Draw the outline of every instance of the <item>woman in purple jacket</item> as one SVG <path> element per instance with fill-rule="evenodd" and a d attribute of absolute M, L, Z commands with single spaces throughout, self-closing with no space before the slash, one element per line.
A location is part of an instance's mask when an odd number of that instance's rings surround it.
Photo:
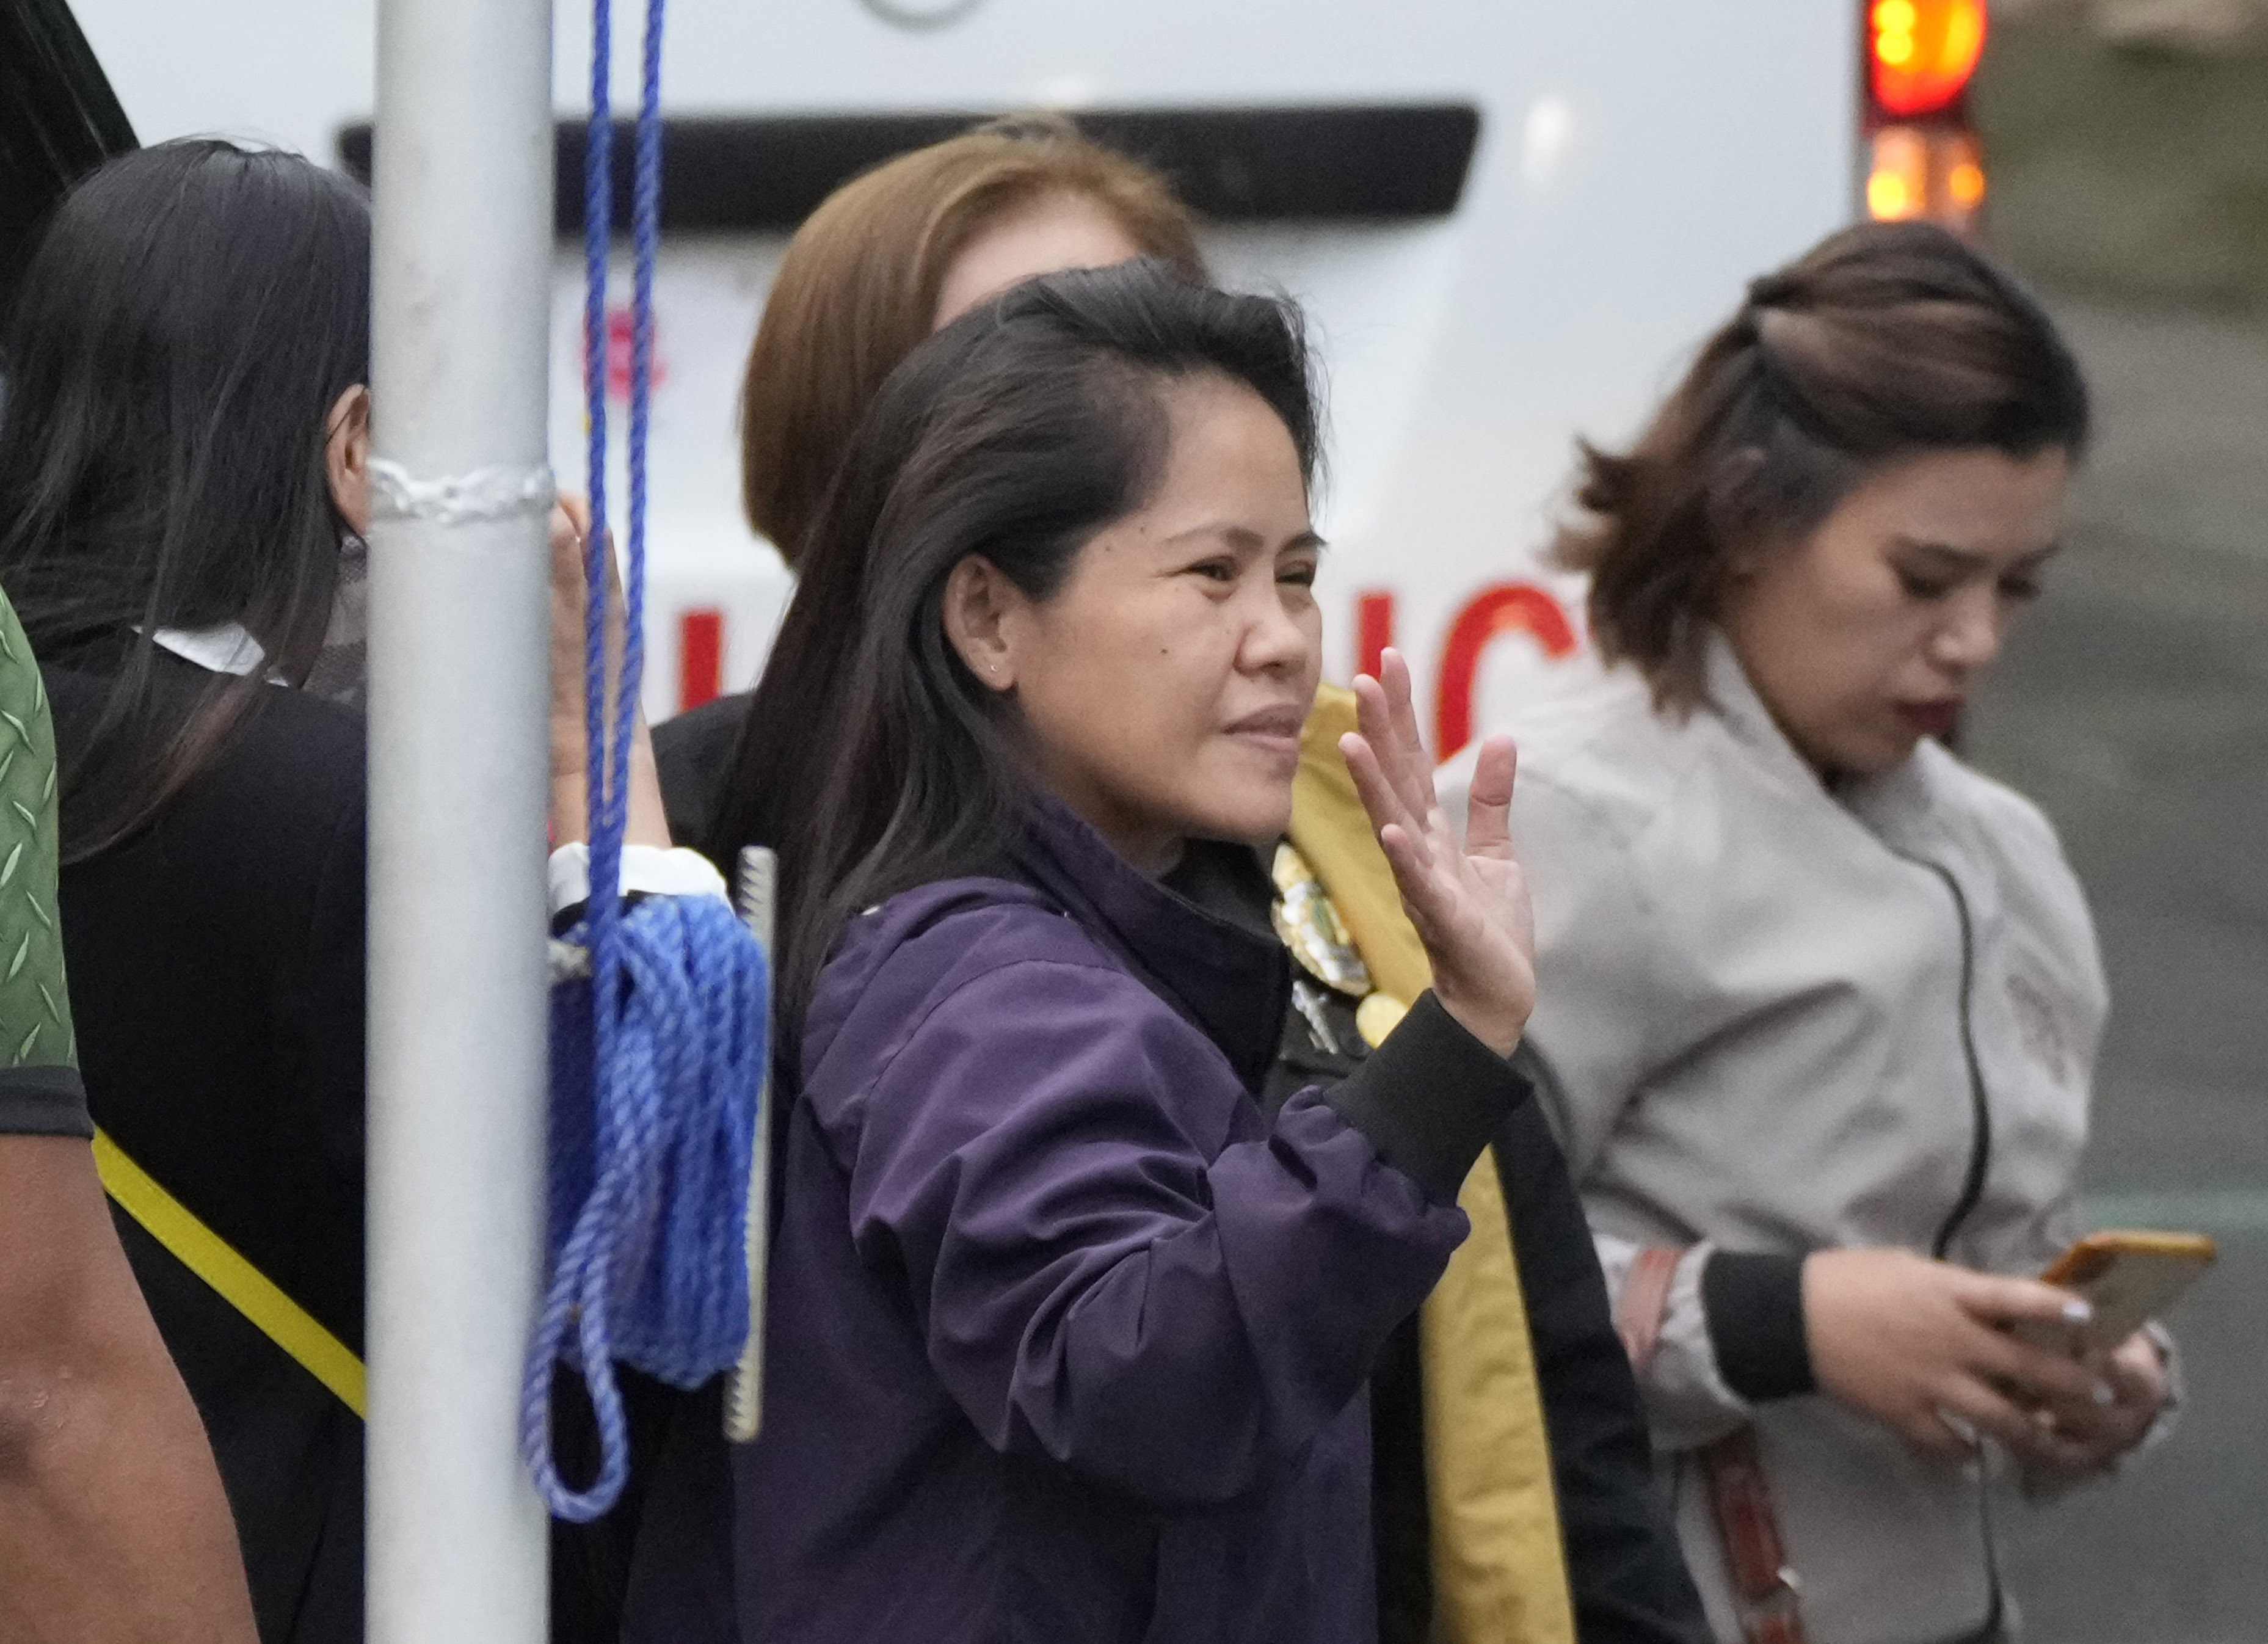
<path fill-rule="evenodd" d="M 1350 1080 L 1263 1112 L 1290 981 L 1280 944 L 1161 885 L 1262 870 L 1250 847 L 1280 837 L 1319 660 L 1308 490 L 1317 439 L 1296 312 L 1270 299 L 1221 295 L 1141 263 L 1025 285 L 939 333 L 885 385 L 818 528 L 868 542 L 864 587 L 805 586 L 772 666 L 812 668 L 820 800 L 784 838 L 783 1007 L 797 1080 L 781 1136 L 763 1434 L 735 1459 L 734 1588 L 746 1640 L 1361 1640 L 1373 1635 L 1364 1380 L 1390 1329 L 1420 1303 L 1466 1228 L 1455 1190 L 1524 1086 L 1506 1065 L 1534 997 L 1527 897 L 1504 832 L 1513 763 L 1508 742 L 1487 751 L 1462 849 L 1435 802 L 1398 662 L 1361 688 L 1365 731 L 1347 749 L 1432 962 L 1438 986 Z M 799 633 L 837 636 L 796 656 Z"/>

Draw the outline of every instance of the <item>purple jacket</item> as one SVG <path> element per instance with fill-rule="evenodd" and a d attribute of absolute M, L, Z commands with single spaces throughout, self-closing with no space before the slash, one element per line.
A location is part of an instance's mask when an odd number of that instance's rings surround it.
<path fill-rule="evenodd" d="M 768 1369 L 762 1436 L 734 1456 L 736 1605 L 747 1644 L 1175 1641 L 1352 1644 L 1374 1637 L 1365 1380 L 1387 1334 L 1424 1299 L 1468 1227 L 1454 1192 L 1523 1085 L 1428 997 L 1355 1076 L 1327 1093 L 1301 1092 L 1270 1121 L 1254 1095 L 1276 1052 L 1288 992 L 1287 960 L 1276 941 L 1210 915 L 1138 874 L 1084 824 L 1049 806 L 1014 851 L 1016 878 L 959 879 L 900 895 L 852 924 L 821 977 L 803 1039 L 804 1085 L 786 1118 L 767 1311 Z"/>

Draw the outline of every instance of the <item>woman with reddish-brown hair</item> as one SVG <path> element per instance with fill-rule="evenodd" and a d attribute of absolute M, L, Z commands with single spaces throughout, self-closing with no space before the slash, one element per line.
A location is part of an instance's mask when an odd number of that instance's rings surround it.
<path fill-rule="evenodd" d="M 1034 116 L 1003 120 L 900 157 L 852 181 L 828 196 L 798 231 L 776 276 L 747 365 L 741 397 L 743 505 L 749 521 L 793 568 L 821 497 L 866 408 L 889 371 L 933 330 L 988 296 L 1035 274 L 1158 256 L 1195 279 L 1205 276 L 1189 214 L 1160 176 L 1138 162 L 1082 137 L 1066 121 Z"/>
<path fill-rule="evenodd" d="M 1190 215 L 1156 173 L 1051 118 L 998 122 L 894 160 L 845 186 L 820 207 L 791 243 L 752 349 L 742 399 L 743 499 L 749 518 L 801 580 L 757 690 L 717 701 L 656 729 L 655 744 L 672 831 L 729 872 L 742 846 L 797 839 L 831 751 L 814 728 L 829 722 L 868 571 L 865 539 L 813 528 L 884 380 L 934 331 L 1012 286 L 1042 275 L 1148 257 L 1195 282 L 1205 276 Z M 1476 1228 L 1436 1307 L 1454 1327 L 1424 1331 L 1414 1316 L 1395 1332 L 1373 1382 L 1374 1532 L 1381 1637 L 1569 1644 L 1576 1638 L 1641 1644 L 1690 1635 L 1698 1612 L 1668 1525 L 1653 1500 L 1646 1433 L 1571 1185 L 1537 1109 L 1523 1103 L 1506 1123 L 1461 1201 Z M 1307 729 L 1290 844 L 1205 877 L 1189 864 L 1165 881 L 1168 890 L 1262 931 L 1290 932 L 1300 968 L 1277 1061 L 1255 1098 L 1270 1113 L 1302 1087 L 1350 1079 L 1431 977 L 1336 745 L 1353 723 L 1351 695 L 1328 688 Z M 801 879 L 784 874 L 781 928 L 793 928 Z"/>
<path fill-rule="evenodd" d="M 804 539 L 867 407 L 888 372 L 937 328 L 1009 286 L 1038 275 L 1157 256 L 1195 280 L 1206 277 L 1190 213 L 1150 167 L 1086 138 L 1060 117 L 1027 114 L 993 122 L 888 161 L 836 189 L 797 231 L 776 276 L 747 365 L 740 400 L 743 508 L 749 523 L 799 572 Z M 729 769 L 772 770 L 764 746 L 733 759 L 752 697 L 728 695 L 656 729 L 672 834 L 724 859 L 740 844 L 777 830 L 765 801 L 776 782 L 744 794 L 724 790 Z M 784 735 L 810 719 L 804 704 L 774 727 Z M 863 566 L 830 568 L 855 580 Z"/>

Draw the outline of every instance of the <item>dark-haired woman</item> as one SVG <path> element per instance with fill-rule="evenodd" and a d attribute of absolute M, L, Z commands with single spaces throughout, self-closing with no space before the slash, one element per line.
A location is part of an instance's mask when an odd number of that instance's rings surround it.
<path fill-rule="evenodd" d="M 1683 1537 L 1719 1636 L 1916 1644 L 1999 1636 L 2008 1615 L 1992 1552 L 2003 1485 L 2049 1486 L 2103 1469 L 2146 1436 L 2168 1401 L 2162 1339 L 2148 1332 L 2087 1358 L 2031 1344 L 2011 1326 L 2056 1326 L 2083 1303 L 2031 1279 L 2080 1228 L 2073 1196 L 2106 994 L 2085 901 L 2044 818 L 1942 745 L 2057 545 L 2062 494 L 2087 437 L 2087 397 L 2075 364 L 2036 302 L 1972 248 L 1932 227 L 1847 230 L 1753 289 L 1629 453 L 1592 452 L 1561 561 L 1592 574 L 1591 627 L 1612 669 L 1597 688 L 1515 720 L 1523 757 L 1514 829 L 1535 882 L 1541 995 L 1527 1042 L 1584 1196 L 1661 1447 L 1674 1461 Z"/>
<path fill-rule="evenodd" d="M 819 799 L 782 841 L 783 883 L 799 888 L 780 962 L 797 1073 L 781 1146 L 763 1432 L 735 1461 L 738 1628 L 745 1640 L 1366 1640 L 1373 1636 L 1366 1379 L 1388 1332 L 1421 1302 L 1466 1227 L 1454 1192 L 1522 1086 L 1507 1065 L 1530 992 L 1524 888 L 1504 835 L 1512 750 L 1498 741 L 1480 766 L 1468 846 L 1452 845 L 1400 695 L 1369 687 L 1352 758 L 1432 960 L 1437 985 L 1351 1079 L 1262 1108 L 1292 978 L 1278 942 L 1164 887 L 1169 873 L 1253 876 L 1285 825 L 1319 656 L 1307 487 L 1315 447 L 1305 354 L 1292 313 L 1271 300 L 1216 294 L 1138 263 L 1026 284 L 924 343 L 886 382 L 816 532 L 869 542 L 865 592 L 838 614 L 858 641 L 834 659 Z"/>
<path fill-rule="evenodd" d="M 1476 1222 L 1424 1317 L 1407 1320 L 1390 1339 L 1373 1380 L 1373 1472 L 1381 1633 L 1389 1644 L 1652 1644 L 1699 1626 L 1690 1582 L 1655 1498 L 1642 1417 L 1594 1260 L 1555 1143 L 1533 1105 L 1508 1118 L 1459 1200 Z M 845 186 L 795 236 L 769 301 L 747 368 L 743 407 L 743 490 L 750 521 L 809 583 L 754 696 L 728 697 L 656 728 L 662 785 L 676 834 L 729 866 L 743 845 L 770 841 L 808 804 L 820 753 L 806 728 L 833 684 L 824 655 L 851 643 L 842 615 L 864 572 L 865 543 L 813 540 L 824 482 L 842 468 L 858 424 L 889 371 L 936 328 L 1021 279 L 1148 253 L 1195 278 L 1199 273 L 1193 223 L 1158 177 L 1054 121 L 1012 120 L 974 130 L 900 158 Z M 1388 999 L 1410 1000 L 1427 985 L 1422 950 L 1372 835 L 1336 744 L 1356 720 L 1351 696 L 1322 687 L 1305 737 L 1285 864 L 1286 886 L 1264 877 L 1211 885 L 1252 924 L 1296 904 L 1308 934 L 1338 929 L 1345 948 L 1296 947 L 1294 1005 L 1269 1081 L 1271 1102 L 1315 1081 L 1344 1078 L 1367 1052 Z"/>
<path fill-rule="evenodd" d="M 151 1309 L 204 1419 L 235 1516 L 266 1644 L 360 1637 L 363 1438 L 350 1381 L 319 1379 L 302 1355 L 324 1337 L 343 1355 L 359 1354 L 363 1338 L 364 744 L 354 563 L 366 517 L 369 217 L 359 187 L 298 157 L 185 141 L 113 160 L 65 201 L 26 276 L 8 357 L 8 394 L 0 423 L 0 572 L 47 668 L 61 761 L 63 926 L 88 1108 L 111 1143 L 188 1214 L 281 1289 L 287 1309 L 244 1313 L 183 1263 L 178 1219 L 121 1222 Z"/>

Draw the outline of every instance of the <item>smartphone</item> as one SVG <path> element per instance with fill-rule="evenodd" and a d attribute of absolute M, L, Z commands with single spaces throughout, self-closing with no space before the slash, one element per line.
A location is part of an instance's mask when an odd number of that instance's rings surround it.
<path fill-rule="evenodd" d="M 2089 1345 L 2113 1346 L 2169 1309 L 2217 1258 L 2215 1242 L 2202 1234 L 2103 1229 L 2080 1237 L 2040 1276 L 2043 1282 L 2073 1290 L 2093 1305 L 2094 1318 L 2073 1332 Z"/>

